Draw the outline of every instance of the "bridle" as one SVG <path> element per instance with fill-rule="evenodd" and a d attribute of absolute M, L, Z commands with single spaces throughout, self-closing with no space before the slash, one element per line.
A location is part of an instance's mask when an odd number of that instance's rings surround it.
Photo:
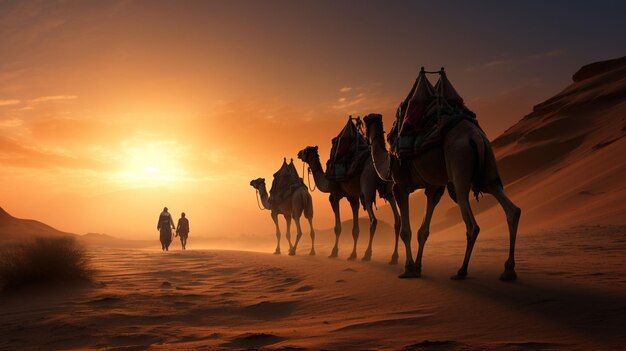
<path fill-rule="evenodd" d="M 307 183 L 309 184 L 305 184 L 310 191 L 313 192 L 316 190 L 316 185 L 314 181 L 313 183 L 313 187 L 311 188 L 310 176 L 312 172 L 311 171 L 310 166 L 308 166 L 308 163 L 302 159 L 302 174 L 304 178 L 305 168 L 305 164 L 307 164 Z"/>
<path fill-rule="evenodd" d="M 266 209 L 261 203 L 259 199 L 259 190 L 255 187 L 256 196 L 257 204 L 257 205 L 260 210 L 266 210 Z"/>

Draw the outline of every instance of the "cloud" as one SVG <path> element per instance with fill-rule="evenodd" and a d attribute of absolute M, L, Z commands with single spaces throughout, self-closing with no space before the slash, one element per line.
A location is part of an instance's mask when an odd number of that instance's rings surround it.
<path fill-rule="evenodd" d="M 88 169 L 95 170 L 103 170 L 107 169 L 107 165 L 101 162 L 87 158 L 83 158 L 71 157 L 43 151 L 33 148 L 25 146 L 9 138 L 0 137 L 0 159 L 4 166 L 24 168 L 40 168 L 44 169 L 49 168 Z"/>
<path fill-rule="evenodd" d="M 15 118 L 10 118 L 12 119 L 0 120 L 0 129 L 10 128 L 19 127 L 23 125 L 23 121 L 21 119 Z"/>
<path fill-rule="evenodd" d="M 350 92 L 353 88 L 348 86 L 346 86 L 341 88 L 340 87 L 339 92 L 344 93 Z"/>
<path fill-rule="evenodd" d="M 566 54 L 566 51 L 559 49 L 555 49 L 547 51 L 528 55 L 518 58 L 505 58 L 492 60 L 478 66 L 470 66 L 465 69 L 469 72 L 479 69 L 488 69 L 496 67 L 512 67 L 517 65 L 526 63 L 537 60 L 554 58 Z"/>
<path fill-rule="evenodd" d="M 9 106 L 18 104 L 22 101 L 14 99 L 13 99 L 10 99 L 6 100 L 0 100 L 0 106 Z"/>
<path fill-rule="evenodd" d="M 348 100 L 344 98 L 340 99 L 337 104 L 333 104 L 333 108 L 340 110 L 350 110 L 362 103 L 366 101 L 366 99 L 363 95 L 363 97 L 359 97 L 354 99 Z"/>
<path fill-rule="evenodd" d="M 77 99 L 77 96 L 73 95 L 55 95 L 51 96 L 44 96 L 33 99 L 31 102 L 36 103 L 51 101 L 70 100 Z"/>

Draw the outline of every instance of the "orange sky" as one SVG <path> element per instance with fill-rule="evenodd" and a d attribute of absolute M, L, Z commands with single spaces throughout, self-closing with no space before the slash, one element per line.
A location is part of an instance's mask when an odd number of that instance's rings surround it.
<path fill-rule="evenodd" d="M 389 128 L 393 112 L 410 87 L 421 65 L 434 69 L 444 64 L 453 82 L 492 139 L 568 82 L 572 72 L 583 63 L 619 55 L 619 49 L 607 44 L 623 34 L 623 28 L 608 20 L 593 27 L 600 39 L 594 41 L 576 17 L 591 10 L 579 7 L 565 14 L 557 6 L 538 3 L 517 9 L 515 5 L 444 3 L 434 6 L 391 1 L 353 2 L 281 1 L 260 3 L 243 1 L 203 2 L 122 1 L 88 2 L 21 1 L 0 3 L 0 206 L 18 217 L 39 219 L 60 229 L 76 233 L 99 232 L 136 238 L 154 236 L 157 216 L 163 206 L 169 206 L 175 214 L 186 211 L 195 235 L 273 234 L 269 213 L 259 213 L 249 180 L 258 177 L 270 178 L 285 157 L 294 157 L 303 146 L 319 145 L 323 161 L 327 158 L 331 139 L 340 130 L 349 114 L 383 113 Z M 316 227 L 325 228 L 333 225 L 326 195 L 315 192 Z M 611 16 L 616 12 L 606 5 L 597 15 Z M 572 34 L 589 41 L 585 46 L 571 39 Z"/>

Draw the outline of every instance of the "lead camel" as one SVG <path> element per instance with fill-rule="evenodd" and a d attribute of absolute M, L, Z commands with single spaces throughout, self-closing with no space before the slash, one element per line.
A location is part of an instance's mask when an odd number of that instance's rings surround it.
<path fill-rule="evenodd" d="M 382 115 L 378 114 L 370 114 L 364 118 L 367 136 L 371 144 L 371 153 L 374 165 L 379 176 L 394 183 L 394 194 L 400 208 L 401 216 L 401 228 L 400 235 L 405 245 L 406 251 L 405 271 L 400 277 L 419 277 L 421 273 L 423 250 L 429 234 L 429 227 L 433 212 L 443 193 L 444 187 L 448 185 L 453 191 L 467 229 L 466 234 L 467 242 L 465 255 L 462 265 L 453 279 L 462 279 L 466 277 L 471 254 L 480 230 L 473 215 L 469 202 L 469 192 L 473 188 L 494 196 L 504 210 L 508 224 L 510 243 L 509 255 L 504 265 L 504 271 L 499 278 L 503 280 L 516 280 L 514 253 L 516 236 L 521 211 L 505 194 L 498 172 L 495 157 L 488 139 L 479 127 L 467 120 L 461 121 L 446 134 L 441 146 L 432 148 L 419 157 L 399 162 L 395 155 L 387 150 L 385 142 Z M 426 215 L 418 232 L 418 251 L 415 262 L 412 257 L 411 246 L 411 232 L 409 212 L 409 194 L 418 189 L 425 189 L 427 197 Z"/>

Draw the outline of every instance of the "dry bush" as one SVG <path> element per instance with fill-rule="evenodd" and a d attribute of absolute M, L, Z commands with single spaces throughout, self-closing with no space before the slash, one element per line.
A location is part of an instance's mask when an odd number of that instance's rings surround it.
<path fill-rule="evenodd" d="M 8 247 L 0 252 L 0 291 L 10 291 L 32 285 L 47 285 L 56 283 L 75 282 L 86 282 L 91 281 L 93 271 L 91 270 L 89 260 L 84 248 L 72 237 L 63 237 L 59 238 L 38 238 L 27 243 Z"/>

